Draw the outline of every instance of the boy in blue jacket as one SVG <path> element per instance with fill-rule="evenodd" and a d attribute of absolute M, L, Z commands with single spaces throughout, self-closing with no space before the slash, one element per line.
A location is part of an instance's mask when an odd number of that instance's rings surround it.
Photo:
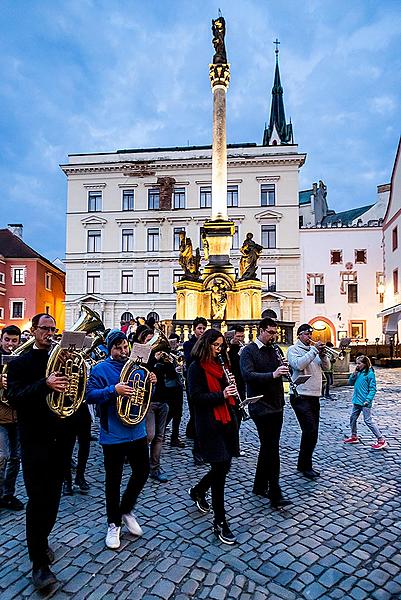
<path fill-rule="evenodd" d="M 120 534 L 122 521 L 133 535 L 140 536 L 143 532 L 135 517 L 133 511 L 136 501 L 146 482 L 149 475 L 149 454 L 145 419 L 136 425 L 130 426 L 123 423 L 117 414 L 116 403 L 118 395 L 132 395 L 132 387 L 120 382 L 120 374 L 130 352 L 126 335 L 121 330 L 111 330 L 106 339 L 109 357 L 93 367 L 87 386 L 86 398 L 88 403 L 98 405 L 101 429 L 99 441 L 102 446 L 104 457 L 106 506 L 108 525 L 108 530 L 105 542 L 108 548 L 117 549 L 120 545 Z M 126 458 L 131 468 L 131 475 L 120 502 L 120 490 L 124 463 Z M 151 372 L 151 382 L 155 383 L 156 376 Z"/>
<path fill-rule="evenodd" d="M 364 420 L 367 426 L 377 438 L 377 442 L 371 446 L 372 449 L 379 450 L 386 448 L 388 445 L 377 425 L 373 422 L 371 412 L 373 401 L 376 391 L 376 380 L 374 372 L 372 368 L 370 359 L 364 355 L 356 357 L 356 367 L 354 372 L 349 378 L 348 384 L 354 385 L 353 404 L 353 409 L 350 417 L 351 437 L 344 439 L 344 443 L 354 444 L 360 441 L 357 435 L 357 420 L 362 411 Z"/>

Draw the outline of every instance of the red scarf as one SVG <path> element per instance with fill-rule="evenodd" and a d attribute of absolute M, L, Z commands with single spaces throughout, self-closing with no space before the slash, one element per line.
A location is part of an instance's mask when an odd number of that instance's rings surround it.
<path fill-rule="evenodd" d="M 201 366 L 205 373 L 209 392 L 222 392 L 221 381 L 223 374 L 222 366 L 212 361 L 206 361 L 201 363 Z M 231 422 L 231 416 L 227 404 L 227 400 L 229 405 L 235 405 L 235 400 L 231 395 L 228 398 L 223 400 L 223 404 L 214 407 L 214 416 L 216 420 L 221 422 L 224 424 Z"/>

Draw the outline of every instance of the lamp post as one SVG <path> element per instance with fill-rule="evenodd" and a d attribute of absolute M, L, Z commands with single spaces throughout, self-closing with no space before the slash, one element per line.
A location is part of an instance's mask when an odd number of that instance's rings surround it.
<path fill-rule="evenodd" d="M 376 352 L 376 359 L 378 356 L 378 346 L 380 339 L 381 338 L 377 337 L 375 338 Z"/>

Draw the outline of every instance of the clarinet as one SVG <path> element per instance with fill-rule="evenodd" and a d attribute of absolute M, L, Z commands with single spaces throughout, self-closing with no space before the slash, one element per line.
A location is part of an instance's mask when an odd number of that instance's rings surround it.
<path fill-rule="evenodd" d="M 288 382 L 290 387 L 291 393 L 294 397 L 296 399 L 299 395 L 296 384 L 294 382 L 291 377 L 291 375 L 283 375 L 282 377 Z M 274 350 L 280 366 L 286 366 L 279 345 L 275 342 L 272 346 Z"/>
<path fill-rule="evenodd" d="M 228 384 L 236 384 L 234 376 L 228 368 L 226 367 L 223 356 L 218 353 L 217 358 L 222 367 L 223 371 Z M 235 399 L 243 421 L 250 419 L 250 416 L 244 407 L 241 406 L 242 400 L 237 390 L 237 392 L 233 396 Z"/>

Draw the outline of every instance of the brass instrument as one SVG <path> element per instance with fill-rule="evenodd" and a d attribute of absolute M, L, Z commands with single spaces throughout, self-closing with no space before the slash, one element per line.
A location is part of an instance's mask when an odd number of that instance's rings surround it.
<path fill-rule="evenodd" d="M 218 353 L 217 358 L 222 367 L 225 377 L 229 385 L 236 384 L 234 376 L 232 372 L 226 367 L 223 356 Z M 237 406 L 240 411 L 241 415 L 243 421 L 250 419 L 250 416 L 246 410 L 238 391 L 234 395 L 235 401 L 236 399 Z"/>
<path fill-rule="evenodd" d="M 74 414 L 78 409 L 84 400 L 87 378 L 87 366 L 85 362 L 85 351 L 77 350 L 73 347 L 67 348 L 61 348 L 60 343 L 55 343 L 48 360 L 46 372 L 46 377 L 55 372 L 68 377 L 68 384 L 66 388 L 63 392 L 59 392 L 52 390 L 47 394 L 47 403 L 51 411 L 61 418 L 65 418 Z M 81 315 L 71 328 L 70 331 L 75 332 L 97 333 L 101 335 L 105 328 L 98 313 L 83 304 Z"/>
<path fill-rule="evenodd" d="M 337 350 L 326 345 L 323 345 L 320 351 L 333 361 L 338 359 L 339 360 L 344 360 L 344 352 L 341 350 Z M 311 345 L 316 345 L 316 344 L 312 339 L 311 341 Z"/>
<path fill-rule="evenodd" d="M 32 337 L 15 349 L 11 354 L 5 356 L 10 356 L 17 357 L 21 355 L 30 350 L 34 343 L 34 338 Z M 6 397 L 5 390 L 2 386 L 0 389 L 0 402 L 4 403 L 5 405 L 9 406 L 9 403 Z M 7 375 L 7 363 L 2 365 L 0 376 Z"/>

